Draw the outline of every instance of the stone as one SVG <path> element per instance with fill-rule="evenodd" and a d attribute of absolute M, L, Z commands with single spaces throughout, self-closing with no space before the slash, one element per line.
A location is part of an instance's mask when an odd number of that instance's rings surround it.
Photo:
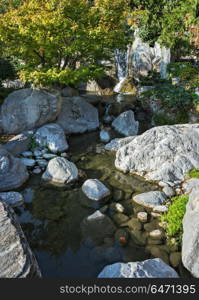
<path fill-rule="evenodd" d="M 104 143 L 108 143 L 111 139 L 110 133 L 109 130 L 101 130 L 100 133 L 100 141 Z"/>
<path fill-rule="evenodd" d="M 82 234 L 84 238 L 89 238 L 96 243 L 100 243 L 101 242 L 107 237 L 112 237 L 116 230 L 116 228 L 114 224 L 110 218 L 98 210 L 96 212 L 83 219 L 82 223 L 81 224 L 81 228 Z"/>
<path fill-rule="evenodd" d="M 122 207 L 124 206 L 119 203 L 111 203 L 110 208 L 112 211 L 118 213 L 116 212 L 120 213 L 124 213 L 125 209 L 126 208 Z"/>
<path fill-rule="evenodd" d="M 46 147 L 53 153 L 64 152 L 62 151 L 68 150 L 69 147 L 67 142 L 66 139 L 65 134 L 63 130 L 59 125 L 55 123 L 51 123 L 43 126 L 37 130 L 34 136 L 35 138 L 36 143 L 41 147 Z"/>
<path fill-rule="evenodd" d="M 63 97 L 68 97 L 79 96 L 79 94 L 78 90 L 75 89 L 68 86 L 69 87 L 67 87 L 63 89 L 62 89 L 61 93 Z"/>
<path fill-rule="evenodd" d="M 177 268 L 179 265 L 181 261 L 181 252 L 172 252 L 169 257 L 170 262 L 172 267 Z"/>
<path fill-rule="evenodd" d="M 36 167 L 33 171 L 34 175 L 35 173 L 36 175 L 41 173 L 43 171 L 41 169 L 37 167 L 37 169 Z"/>
<path fill-rule="evenodd" d="M 26 158 L 32 157 L 33 155 L 32 151 L 24 151 L 26 152 L 22 152 L 21 155 Z"/>
<path fill-rule="evenodd" d="M 2 126 L 4 133 L 9 134 L 17 134 L 22 132 L 26 130 L 30 130 L 39 127 L 48 122 L 51 122 L 55 120 L 59 114 L 61 109 L 62 99 L 58 93 L 51 93 L 43 90 L 33 89 L 21 89 L 11 93 L 4 101 L 1 108 L 1 112 Z"/>
<path fill-rule="evenodd" d="M 50 160 L 57 157 L 57 155 L 50 153 L 44 153 L 43 156 L 44 159 Z"/>
<path fill-rule="evenodd" d="M 28 244 L 28 243 L 15 214 L 12 208 L 5 203 L 0 201 L 0 255 L 1 259 L 0 270 L 0 278 L 32 278 L 41 277 L 41 273 L 38 266 L 37 262 Z"/>
<path fill-rule="evenodd" d="M 164 186 L 163 191 L 166 195 L 169 199 L 170 198 L 174 196 L 175 196 L 175 191 L 170 187 L 165 187 Z"/>
<path fill-rule="evenodd" d="M 156 219 L 160 218 L 161 216 L 161 214 L 159 213 L 151 212 L 151 216 Z"/>
<path fill-rule="evenodd" d="M 12 191 L 8 192 L 1 192 L 0 195 L 0 199 L 4 202 L 12 207 L 16 207 L 22 205 L 24 202 L 23 196 L 19 192 L 15 192 Z"/>
<path fill-rule="evenodd" d="M 124 196 L 124 192 L 123 191 L 118 189 L 114 189 L 113 192 L 113 197 L 114 201 L 121 201 L 122 200 Z"/>
<path fill-rule="evenodd" d="M 159 229 L 154 229 L 156 230 L 151 230 L 153 231 L 149 232 L 149 236 L 150 238 L 158 240 L 158 239 L 162 239 L 164 235 L 163 236 L 163 232 Z"/>
<path fill-rule="evenodd" d="M 111 141 L 111 142 L 105 145 L 105 150 L 109 151 L 113 151 L 115 152 L 120 148 L 125 145 L 131 142 L 134 137 L 130 136 L 131 137 L 120 138 L 116 138 L 112 140 Z"/>
<path fill-rule="evenodd" d="M 38 157 L 42 157 L 43 154 L 42 151 L 38 150 L 34 150 L 33 153 L 36 158 Z"/>
<path fill-rule="evenodd" d="M 60 157 L 58 157 L 51 159 L 49 162 L 46 170 L 42 176 L 42 179 L 51 182 L 63 184 L 67 184 L 71 182 L 76 181 L 78 178 L 78 170 L 75 164 L 71 162 L 64 158 Z"/>
<path fill-rule="evenodd" d="M 112 127 L 118 132 L 123 135 L 127 137 L 129 136 L 133 136 L 137 135 L 139 126 L 139 122 L 134 120 L 134 112 L 131 110 L 127 111 L 126 111 L 119 115 L 112 123 Z"/>
<path fill-rule="evenodd" d="M 20 158 L 21 164 L 22 162 L 25 166 L 30 167 L 34 167 L 36 163 L 37 162 L 33 159 L 25 158 Z"/>
<path fill-rule="evenodd" d="M 149 246 L 150 251 L 152 256 L 156 258 L 158 258 L 165 262 L 165 263 L 169 265 L 169 257 L 167 253 L 167 252 L 160 248 L 162 246 L 157 246 L 153 245 L 155 246 Z"/>
<path fill-rule="evenodd" d="M 25 165 L 21 163 L 21 161 L 13 156 L 8 152 L 1 146 L 0 147 L 0 191 L 9 191 L 17 188 L 21 186 L 25 183 L 29 176 Z"/>
<path fill-rule="evenodd" d="M 129 143 L 125 146 L 122 147 L 117 151 L 115 164 L 116 168 L 124 172 L 128 172 L 143 176 L 148 180 L 170 182 L 179 181 L 179 182 L 183 181 L 190 170 L 194 168 L 199 169 L 199 156 L 198 152 L 199 144 L 199 124 L 181 124 L 179 125 L 163 126 L 155 127 L 146 131 L 141 135 L 137 136 Z"/>
<path fill-rule="evenodd" d="M 135 231 L 137 230 L 139 230 L 137 231 L 142 230 L 142 224 L 136 219 L 138 218 L 132 217 L 128 222 L 127 224 L 130 229 L 134 231 L 135 229 Z"/>
<path fill-rule="evenodd" d="M 89 199 L 97 202 L 103 199 L 108 197 L 110 194 L 110 190 L 101 182 L 97 179 L 87 179 L 82 186 L 82 190 L 83 192 Z"/>
<path fill-rule="evenodd" d="M 156 258 L 157 259 L 151 259 L 140 262 L 135 262 L 121 263 L 121 262 L 106 266 L 100 273 L 97 278 L 177 278 L 179 277 L 175 270 L 170 267 L 170 266 L 166 264 L 160 259 Z"/>
<path fill-rule="evenodd" d="M 166 201 L 167 197 L 163 192 L 157 191 L 150 191 L 152 192 L 148 192 L 140 194 L 139 194 L 133 197 L 133 201 L 140 205 L 144 207 L 151 208 L 153 208 L 158 205 L 162 204 Z"/>
<path fill-rule="evenodd" d="M 43 168 L 47 167 L 48 163 L 49 162 L 44 159 L 37 159 L 36 162 L 38 165 L 39 166 L 42 168 Z"/>
<path fill-rule="evenodd" d="M 66 97 L 68 98 L 63 98 L 63 101 L 62 110 L 58 118 L 57 122 L 63 129 L 66 135 L 67 134 L 72 134 L 83 133 L 87 131 L 90 131 L 95 130 L 99 127 L 99 123 L 98 110 L 93 106 L 87 102 L 85 101 L 83 97 Z"/>
<path fill-rule="evenodd" d="M 199 189 L 193 189 L 190 195 L 189 194 L 189 199 L 186 208 L 186 212 L 183 219 L 183 225 L 182 248 L 182 261 L 185 268 L 189 270 L 193 276 L 199 278 L 199 255 L 198 257 L 199 249 L 199 242 L 198 244 L 199 236 Z"/>
<path fill-rule="evenodd" d="M 164 213 L 168 211 L 168 207 L 164 205 L 158 205 L 154 207 L 153 210 L 154 213 Z"/>
<path fill-rule="evenodd" d="M 148 214 L 145 212 L 138 212 L 137 217 L 138 220 L 143 223 L 146 223 L 148 219 Z"/>
<path fill-rule="evenodd" d="M 182 187 L 184 192 L 184 193 L 188 194 L 192 192 L 192 190 L 197 189 L 199 189 L 199 178 L 192 178 L 187 180 L 183 183 Z"/>
<path fill-rule="evenodd" d="M 153 221 L 149 221 L 151 222 L 149 223 L 144 224 L 144 230 L 148 232 L 152 231 L 156 229 L 157 229 L 157 224 L 158 226 L 157 220 L 151 220 Z"/>
<path fill-rule="evenodd" d="M 12 138 L 6 143 L 3 145 L 6 150 L 15 156 L 16 156 L 22 153 L 23 152 L 28 150 L 31 142 L 31 136 L 23 133 L 21 134 L 19 134 Z"/>
<path fill-rule="evenodd" d="M 112 217 L 113 221 L 119 226 L 123 224 L 129 220 L 129 217 L 122 213 L 115 213 Z"/>

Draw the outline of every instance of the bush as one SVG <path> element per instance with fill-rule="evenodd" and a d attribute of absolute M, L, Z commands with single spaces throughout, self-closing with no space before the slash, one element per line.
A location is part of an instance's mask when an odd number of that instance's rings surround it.
<path fill-rule="evenodd" d="M 156 126 L 171 125 L 179 124 L 183 124 L 188 123 L 188 115 L 186 111 L 184 113 L 183 111 L 181 112 L 175 113 L 174 116 L 167 115 L 166 113 L 154 113 L 154 117 L 153 118 Z"/>
<path fill-rule="evenodd" d="M 13 65 L 10 61 L 4 59 L 0 59 L 0 85 L 3 80 L 10 79 L 15 79 L 16 75 L 15 69 Z"/>
<path fill-rule="evenodd" d="M 191 80 L 197 75 L 198 75 L 199 71 L 196 67 L 195 67 L 189 62 L 177 62 L 169 64 L 167 70 L 168 70 L 169 76 L 170 78 L 179 77 L 182 81 Z"/>
<path fill-rule="evenodd" d="M 194 178 L 199 178 L 199 170 L 197 169 L 192 169 L 188 174 L 189 177 Z"/>
<path fill-rule="evenodd" d="M 182 222 L 186 209 L 186 205 L 188 201 L 188 195 L 179 195 L 181 196 L 174 197 L 171 199 L 172 203 L 169 207 L 168 212 L 161 217 L 161 221 L 166 222 L 166 234 L 169 242 L 172 238 L 175 238 L 179 246 L 181 245 L 182 236 L 183 232 L 183 227 Z"/>

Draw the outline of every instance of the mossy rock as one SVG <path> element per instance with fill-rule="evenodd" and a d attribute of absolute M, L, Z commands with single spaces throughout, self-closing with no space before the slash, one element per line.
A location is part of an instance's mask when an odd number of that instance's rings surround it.
<path fill-rule="evenodd" d="M 123 93 L 133 94 L 133 95 L 137 94 L 137 88 L 133 82 L 132 79 L 127 79 L 123 82 L 120 92 Z"/>

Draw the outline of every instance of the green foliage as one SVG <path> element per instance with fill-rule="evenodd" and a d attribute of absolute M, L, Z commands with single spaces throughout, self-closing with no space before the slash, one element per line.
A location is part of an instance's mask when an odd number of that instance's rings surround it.
<path fill-rule="evenodd" d="M 183 81 L 188 80 L 194 79 L 192 78 L 199 74 L 199 70 L 194 66 L 191 63 L 187 62 L 176 62 L 168 65 L 168 70 L 169 76 L 170 78 L 177 77 L 181 77 L 179 78 Z"/>
<path fill-rule="evenodd" d="M 194 178 L 199 178 L 199 170 L 197 169 L 192 169 L 188 174 L 189 177 Z"/>
<path fill-rule="evenodd" d="M 183 227 L 182 222 L 186 209 L 186 205 L 188 201 L 188 195 L 181 195 L 171 199 L 172 203 L 169 207 L 168 212 L 161 217 L 161 221 L 165 222 L 166 224 L 166 233 L 168 240 L 170 240 L 174 237 L 180 246 L 183 232 Z"/>
<path fill-rule="evenodd" d="M 38 145 L 34 137 L 31 137 L 31 140 L 29 145 L 29 149 L 32 150 L 33 150 L 38 147 Z"/>
<path fill-rule="evenodd" d="M 164 113 L 154 113 L 154 114 L 153 118 L 156 126 L 171 125 L 179 124 L 183 124 L 188 123 L 188 113 L 185 111 L 181 111 L 183 112 L 178 112 L 176 113 L 172 116 L 168 114 Z"/>
<path fill-rule="evenodd" d="M 4 59 L 0 59 L 0 84 L 1 86 L 1 82 L 6 79 L 14 79 L 16 75 L 16 74 L 13 64 L 9 61 Z"/>

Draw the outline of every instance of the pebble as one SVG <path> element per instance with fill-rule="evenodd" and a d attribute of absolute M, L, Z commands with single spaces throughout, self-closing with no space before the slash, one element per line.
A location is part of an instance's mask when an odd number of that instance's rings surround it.
<path fill-rule="evenodd" d="M 35 167 L 33 166 L 37 163 L 36 162 L 34 159 L 22 158 L 20 159 L 23 164 L 28 167 Z"/>
<path fill-rule="evenodd" d="M 41 169 L 37 167 L 37 169 L 36 167 L 33 171 L 34 174 L 39 174 L 43 171 Z"/>
<path fill-rule="evenodd" d="M 33 152 L 35 157 L 42 157 L 42 151 L 38 150 L 34 150 L 34 152 Z"/>
<path fill-rule="evenodd" d="M 48 164 L 49 163 L 45 160 L 43 159 L 37 159 L 36 161 L 39 166 L 42 167 L 42 168 L 47 166 Z"/>
<path fill-rule="evenodd" d="M 160 206 L 156 206 L 153 208 L 153 212 L 158 213 L 164 213 L 168 211 L 168 210 L 167 206 L 163 205 L 158 205 Z"/>
<path fill-rule="evenodd" d="M 57 157 L 57 155 L 49 153 L 45 153 L 44 155 L 43 153 L 43 158 L 47 159 L 48 160 L 52 159 L 56 157 Z"/>
<path fill-rule="evenodd" d="M 146 223 L 148 218 L 148 214 L 145 212 L 138 212 L 137 217 L 138 220 L 143 223 Z"/>
<path fill-rule="evenodd" d="M 170 187 L 167 186 L 163 188 L 163 192 L 170 198 L 174 196 L 175 195 L 175 191 Z"/>
<path fill-rule="evenodd" d="M 23 151 L 21 155 L 26 158 L 27 157 L 32 157 L 33 155 L 34 154 L 30 151 L 25 151 L 24 153 Z"/>
<path fill-rule="evenodd" d="M 157 240 L 162 239 L 163 235 L 163 233 L 160 229 L 156 229 L 150 232 L 149 233 L 149 237 L 151 237 L 153 239 L 159 239 Z"/>

